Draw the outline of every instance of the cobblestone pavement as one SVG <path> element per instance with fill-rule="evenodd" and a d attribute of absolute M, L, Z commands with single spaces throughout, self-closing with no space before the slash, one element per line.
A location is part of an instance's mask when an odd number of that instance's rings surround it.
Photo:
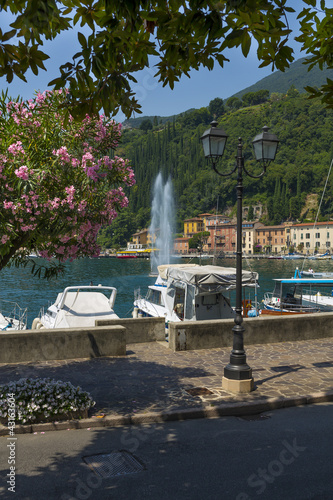
<path fill-rule="evenodd" d="M 160 342 L 128 345 L 126 357 L 118 357 L 12 364 L 0 364 L 0 378 L 1 384 L 22 378 L 33 377 L 48 377 L 70 382 L 89 392 L 97 403 L 89 417 L 105 416 L 129 416 L 148 413 L 164 413 L 199 409 L 247 406 L 276 400 L 283 401 L 300 398 L 320 396 L 333 401 L 333 339 L 319 339 L 315 340 L 250 346 L 246 348 L 247 362 L 252 367 L 256 390 L 248 394 L 233 395 L 222 390 L 221 383 L 224 366 L 229 363 L 230 349 L 210 349 L 194 351 L 176 352 L 170 351 L 167 343 Z"/>

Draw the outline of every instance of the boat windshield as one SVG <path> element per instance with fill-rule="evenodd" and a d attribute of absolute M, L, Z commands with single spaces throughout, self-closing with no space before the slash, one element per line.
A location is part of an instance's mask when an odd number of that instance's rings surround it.
<path fill-rule="evenodd" d="M 275 286 L 273 293 L 273 297 L 279 298 L 288 297 L 294 297 L 296 287 L 295 284 L 282 284 L 281 282 L 277 282 L 276 281 Z"/>
<path fill-rule="evenodd" d="M 148 290 L 147 299 L 150 302 L 156 305 L 160 305 L 163 306 L 165 305 L 163 299 L 161 292 L 161 291 L 154 289 L 149 288 Z"/>
<path fill-rule="evenodd" d="M 176 287 L 175 288 L 175 289 L 174 310 L 178 317 L 182 320 L 184 319 L 185 305 L 185 289 Z"/>

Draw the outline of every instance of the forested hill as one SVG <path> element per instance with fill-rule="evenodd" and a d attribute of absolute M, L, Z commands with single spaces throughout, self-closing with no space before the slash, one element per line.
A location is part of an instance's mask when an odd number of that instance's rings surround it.
<path fill-rule="evenodd" d="M 100 237 L 100 242 L 107 245 L 124 244 L 136 230 L 149 226 L 153 182 L 160 170 L 166 179 L 170 176 L 173 182 L 177 220 L 176 232 L 181 232 L 183 219 L 207 212 L 215 212 L 218 200 L 219 213 L 235 213 L 236 193 L 236 176 L 220 178 L 206 162 L 203 153 L 200 137 L 208 127 L 214 116 L 229 136 L 221 166 L 224 170 L 231 170 L 234 166 L 238 137 L 242 137 L 244 146 L 245 167 L 253 173 L 257 172 L 251 142 L 265 124 L 278 136 L 280 143 L 276 159 L 262 179 L 256 181 L 244 175 L 244 203 L 251 206 L 261 201 L 267 210 L 262 221 L 267 224 L 278 224 L 284 220 L 302 220 L 314 218 L 317 213 L 304 210 L 309 193 L 321 196 L 333 154 L 332 136 L 333 124 L 333 111 L 325 108 L 317 99 L 311 100 L 292 87 L 285 93 L 263 91 L 245 93 L 241 98 L 231 98 L 225 102 L 218 98 L 210 102 L 209 106 L 174 117 L 173 121 L 163 124 L 141 121 L 141 128 L 124 130 L 123 139 L 118 152 L 130 159 L 135 171 L 137 183 L 130 191 L 130 207 L 122 212 L 112 226 L 103 230 Z M 327 218 L 333 216 L 333 207 L 332 203 L 333 183 L 330 178 L 321 210 L 321 217 Z"/>

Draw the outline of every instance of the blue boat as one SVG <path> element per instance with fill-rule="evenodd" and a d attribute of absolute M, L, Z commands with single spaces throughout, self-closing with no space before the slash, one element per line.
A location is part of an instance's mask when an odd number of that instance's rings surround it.
<path fill-rule="evenodd" d="M 262 311 L 263 314 L 286 314 L 313 313 L 323 311 L 333 311 L 333 278 L 316 277 L 302 277 L 297 268 L 293 277 L 288 279 L 274 279 L 275 285 L 273 292 L 265 292 L 263 302 L 264 308 Z"/>

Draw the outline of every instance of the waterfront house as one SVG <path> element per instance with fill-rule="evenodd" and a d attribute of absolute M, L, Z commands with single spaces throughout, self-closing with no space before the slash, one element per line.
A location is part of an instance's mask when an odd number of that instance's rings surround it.
<path fill-rule="evenodd" d="M 303 253 L 306 254 L 322 253 L 331 252 L 333 244 L 333 221 L 328 221 L 326 222 L 317 222 L 315 225 L 314 222 L 294 224 L 290 227 L 290 243 L 294 248 Z"/>

